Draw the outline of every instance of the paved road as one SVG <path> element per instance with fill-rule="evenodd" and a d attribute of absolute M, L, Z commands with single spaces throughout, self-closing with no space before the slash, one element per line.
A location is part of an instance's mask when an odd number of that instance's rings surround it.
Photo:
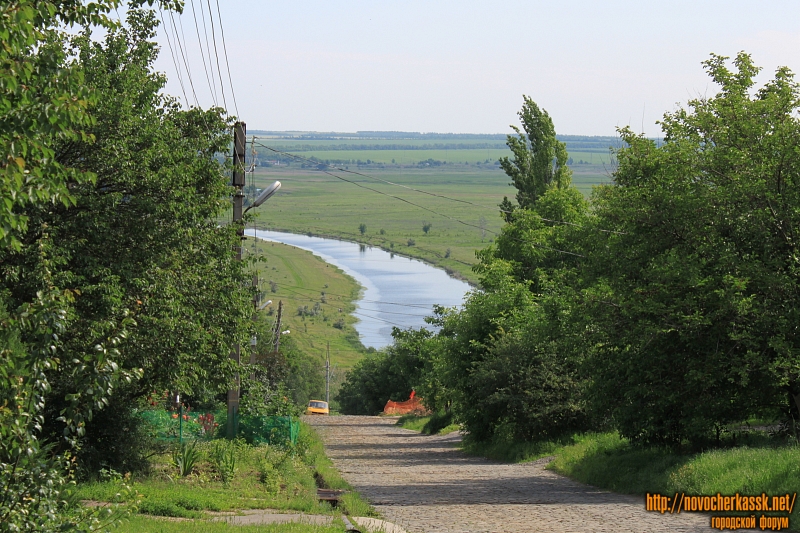
<path fill-rule="evenodd" d="M 396 427 L 394 419 L 374 417 L 335 416 L 330 417 L 307 417 L 307 421 L 314 425 L 324 440 L 327 453 L 344 476 L 388 520 L 411 532 L 442 533 L 525 532 L 530 531 L 559 532 L 710 532 L 709 517 L 698 515 L 665 515 L 644 511 L 644 499 L 611 493 L 578 483 L 544 469 L 544 463 L 504 464 L 465 455 L 454 447 L 459 435 L 427 436 Z"/>

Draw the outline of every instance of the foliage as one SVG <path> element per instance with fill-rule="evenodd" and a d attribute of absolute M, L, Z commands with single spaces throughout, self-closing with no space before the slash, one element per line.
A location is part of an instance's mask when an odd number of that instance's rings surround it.
<path fill-rule="evenodd" d="M 225 485 L 212 460 L 217 442 L 200 441 L 196 444 L 202 458 L 196 463 L 195 473 L 186 477 L 175 478 L 171 454 L 157 454 L 150 459 L 153 463 L 147 474 L 139 479 L 133 488 L 141 495 L 140 511 L 167 516 L 195 518 L 203 511 L 228 511 L 250 509 L 292 510 L 316 514 L 327 514 L 331 512 L 330 505 L 318 501 L 316 494 L 317 482 L 328 488 L 352 490 L 325 455 L 322 442 L 310 426 L 302 424 L 297 446 L 250 445 L 241 441 L 223 442 L 222 446 L 235 452 L 236 475 Z M 118 487 L 109 481 L 84 483 L 78 487 L 77 498 L 106 502 L 114 500 Z M 364 516 L 374 515 L 374 511 L 353 491 L 343 511 Z M 262 471 L 267 477 L 262 481 Z"/>
<path fill-rule="evenodd" d="M 238 447 L 237 443 L 224 440 L 217 440 L 214 444 L 211 452 L 209 458 L 214 468 L 219 475 L 224 486 L 229 486 L 235 475 L 237 470 L 237 457 Z"/>
<path fill-rule="evenodd" d="M 149 466 L 146 457 L 160 449 L 159 443 L 155 442 L 152 429 L 135 409 L 121 402 L 110 401 L 108 405 L 94 415 L 87 425 L 87 432 L 80 442 L 80 448 L 77 453 L 78 459 L 78 468 L 76 474 L 79 479 L 95 479 L 102 470 L 113 470 L 118 472 L 135 473 L 145 472 Z"/>
<path fill-rule="evenodd" d="M 460 429 L 458 425 L 453 422 L 453 414 L 451 410 L 447 412 L 437 412 L 429 416 L 422 416 L 410 414 L 401 416 L 397 421 L 397 425 L 407 429 L 418 431 L 424 434 L 447 434 Z"/>
<path fill-rule="evenodd" d="M 429 234 L 428 233 L 432 227 L 432 223 L 425 221 L 423 221 L 422 226 L 423 231 L 425 234 Z"/>
<path fill-rule="evenodd" d="M 200 458 L 200 453 L 197 448 L 196 441 L 190 442 L 182 442 L 173 450 L 172 457 L 173 464 L 178 469 L 178 476 L 185 477 L 192 473 L 192 472 Z"/>
<path fill-rule="evenodd" d="M 600 189 L 595 200 L 599 225 L 617 232 L 600 235 L 595 249 L 593 271 L 596 280 L 590 294 L 596 327 L 592 393 L 597 411 L 612 417 L 622 435 L 636 442 L 679 444 L 686 440 L 696 447 L 719 441 L 726 425 L 755 415 L 800 420 L 800 342 L 795 325 L 800 318 L 797 245 L 792 234 L 800 222 L 800 159 L 794 147 L 800 142 L 798 86 L 787 68 L 779 68 L 774 79 L 755 91 L 754 78 L 758 71 L 747 54 L 740 53 L 729 70 L 725 57 L 713 56 L 703 64 L 720 91 L 716 96 L 689 101 L 688 107 L 663 116 L 664 142 L 661 147 L 624 129 L 621 133 L 628 146 L 620 151 L 614 185 Z"/>
<path fill-rule="evenodd" d="M 366 231 L 367 227 L 365 223 L 360 223 L 358 228 L 361 235 L 364 235 Z"/>
<path fill-rule="evenodd" d="M 538 199 L 550 188 L 566 188 L 570 186 L 572 172 L 567 165 L 568 156 L 565 144 L 557 140 L 553 123 L 549 115 L 527 96 L 523 96 L 524 104 L 518 115 L 522 124 L 522 130 L 516 126 L 511 126 L 517 136 L 507 135 L 507 144 L 513 154 L 513 159 L 503 157 L 499 159 L 501 168 L 512 180 L 512 184 L 517 190 L 516 199 L 520 208 L 532 208 Z M 510 201 L 504 200 L 503 204 L 504 208 L 511 207 Z"/>
<path fill-rule="evenodd" d="M 65 427 L 56 420 L 63 409 L 86 409 L 97 401 L 90 395 L 79 396 L 73 392 L 80 375 L 89 372 L 92 359 L 84 359 L 85 348 L 113 335 L 129 314 L 135 318 L 137 327 L 127 324 L 127 337 L 119 337 L 119 356 L 114 363 L 127 372 L 141 371 L 140 380 L 115 389 L 114 402 L 133 410 L 138 400 L 154 390 L 175 389 L 189 395 L 199 386 L 224 391 L 233 370 L 229 355 L 231 339 L 245 339 L 249 294 L 241 282 L 245 275 L 244 268 L 231 251 L 236 238 L 234 227 L 218 227 L 217 217 L 227 206 L 228 182 L 214 154 L 227 150 L 229 123 L 220 110 L 182 110 L 174 100 L 160 93 L 166 80 L 151 69 L 158 50 L 153 39 L 156 25 L 152 12 L 130 9 L 126 26 L 110 28 L 103 42 L 93 42 L 86 32 L 49 43 L 60 50 L 60 67 L 80 70 L 82 82 L 96 97 L 85 106 L 92 118 L 84 137 L 57 137 L 52 144 L 54 160 L 65 168 L 75 168 L 95 176 L 94 180 L 75 180 L 70 185 L 70 205 L 24 205 L 28 223 L 17 250 L 0 252 L 3 275 L 2 287 L 8 289 L 10 306 L 21 305 L 42 289 L 42 255 L 37 251 L 46 245 L 54 285 L 74 288 L 75 299 L 69 310 L 70 327 L 60 337 L 67 360 L 79 361 L 66 372 L 51 372 L 44 435 L 59 436 Z M 92 461 L 111 465 L 115 460 L 110 450 L 91 446 Z M 81 433 L 101 434 L 104 430 L 88 416 L 81 423 Z M 90 459 L 78 453 L 79 463 Z"/>
<path fill-rule="evenodd" d="M 395 327 L 392 333 L 394 344 L 379 352 L 368 355 L 356 364 L 354 368 L 348 373 L 335 398 L 344 414 L 359 414 L 374 415 L 382 412 L 387 400 L 402 401 L 407 400 L 418 381 L 423 362 L 421 351 L 425 341 L 432 334 L 424 329 L 416 331 L 403 331 Z"/>
<path fill-rule="evenodd" d="M 256 368 L 250 376 L 242 381 L 242 385 L 244 392 L 241 397 L 240 412 L 243 416 L 299 416 L 303 410 L 289 398 L 290 393 L 284 383 L 279 383 L 276 388 L 271 388 L 264 378 L 259 378 L 263 374 L 263 370 Z"/>

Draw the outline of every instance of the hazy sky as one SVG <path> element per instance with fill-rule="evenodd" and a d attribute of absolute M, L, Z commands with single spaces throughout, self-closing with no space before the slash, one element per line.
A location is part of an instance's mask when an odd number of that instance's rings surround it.
<path fill-rule="evenodd" d="M 381 130 L 470 133 L 507 133 L 526 94 L 552 115 L 558 134 L 613 135 L 617 126 L 629 125 L 654 137 L 661 131 L 654 121 L 692 97 L 717 92 L 700 65 L 712 53 L 732 56 L 744 49 L 763 70 L 760 80 L 770 79 L 778 65 L 800 70 L 800 1 L 552 1 L 347 0 L 307 1 L 219 0 L 239 115 L 250 129 L 334 131 Z M 205 42 L 199 0 L 187 0 L 182 22 L 191 77 L 201 106 L 209 107 L 213 102 L 204 71 L 192 11 L 194 5 L 204 48 Z M 182 95 L 164 32 L 158 33 L 163 52 L 156 67 L 169 75 L 168 93 Z M 217 42 L 230 112 L 234 113 L 221 40 Z M 204 3 L 211 47 L 211 29 Z M 216 25 L 216 2 L 211 0 Z"/>

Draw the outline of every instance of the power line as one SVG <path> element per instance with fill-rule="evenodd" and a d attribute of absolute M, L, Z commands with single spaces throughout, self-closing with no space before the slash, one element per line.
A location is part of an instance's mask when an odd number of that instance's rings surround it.
<path fill-rule="evenodd" d="M 431 192 L 400 184 L 374 176 L 343 168 L 325 164 L 336 170 L 342 172 L 360 176 L 376 181 L 395 186 L 423 194 L 473 206 L 494 211 L 498 210 L 503 213 L 509 214 L 513 211 L 506 210 L 493 206 L 488 206 Z M 553 223 L 575 226 L 583 228 L 584 226 L 575 223 L 545 218 L 537 214 L 541 220 Z M 277 151 L 277 152 L 302 159 L 314 164 L 320 163 L 311 159 L 285 152 Z M 596 228 L 592 228 L 598 231 L 619 234 L 624 234 L 621 232 Z M 258 144 L 265 148 L 272 149 L 262 144 Z M 257 138 L 254 135 L 253 139 Z"/>
<path fill-rule="evenodd" d="M 164 21 L 163 15 L 163 11 L 159 7 L 159 12 L 162 24 L 164 29 L 174 66 L 175 66 L 177 75 L 187 107 L 190 106 L 181 75 L 180 69 L 177 62 L 169 36 L 169 31 Z"/>
<path fill-rule="evenodd" d="M 353 311 L 353 314 L 380 321 L 397 327 L 406 329 L 411 327 L 411 326 L 399 324 L 391 321 L 365 314 Z"/>
<path fill-rule="evenodd" d="M 433 305 L 429 306 L 422 304 L 408 304 L 393 302 L 388 302 L 372 300 L 360 299 L 359 302 L 374 303 L 407 307 L 423 310 L 424 309 L 429 309 L 433 307 Z M 309 295 L 303 294 L 291 289 L 284 285 L 279 285 L 279 290 L 285 290 L 291 293 L 296 294 L 310 301 L 316 301 Z M 345 298 L 351 298 L 351 296 L 342 295 L 334 293 L 330 293 L 326 291 L 326 296 L 339 296 Z M 318 292 L 322 292 L 297 286 L 287 286 L 298 289 Z M 408 316 L 419 316 L 423 317 L 429 315 L 422 315 L 408 314 Z M 392 314 L 405 314 L 403 313 L 391 313 L 387 311 L 380 311 Z"/>
<path fill-rule="evenodd" d="M 206 21 L 203 5 L 203 0 L 199 0 L 200 7 L 201 11 L 201 18 L 203 22 L 204 29 L 204 33 L 206 44 L 206 50 L 208 50 L 209 64 L 211 72 L 211 79 L 213 90 L 216 98 L 216 83 L 214 77 L 213 64 L 211 60 L 211 46 L 209 42 Z M 194 0 L 191 1 L 194 2 Z"/>
<path fill-rule="evenodd" d="M 215 106 L 217 106 L 217 100 L 215 88 L 212 86 L 206 63 L 206 59 L 199 31 L 199 26 L 197 21 L 196 12 L 194 4 L 194 0 L 191 0 L 191 7 L 199 46 L 205 74 L 211 96 Z M 209 63 L 211 59 L 210 56 L 210 49 L 209 52 Z M 202 1 L 201 6 L 202 8 Z"/>
<path fill-rule="evenodd" d="M 218 13 L 218 20 L 220 28 L 225 58 L 226 66 L 227 71 L 232 95 L 237 116 L 239 116 L 239 112 L 238 107 L 235 96 L 234 86 L 232 82 L 230 71 L 228 58 L 227 54 L 226 43 L 224 35 L 224 27 L 223 27 L 221 14 L 219 6 L 219 0 L 216 0 L 217 9 Z"/>
<path fill-rule="evenodd" d="M 443 214 L 400 197 L 387 193 L 378 190 L 334 174 L 326 170 L 322 169 L 320 171 L 342 181 L 350 183 L 358 187 L 363 188 L 384 196 L 390 197 L 418 208 L 436 215 L 469 227 L 473 227 L 482 231 L 486 231 L 495 235 L 500 235 L 500 233 L 488 229 L 456 218 L 449 215 Z M 584 255 L 573 252 L 553 248 L 542 244 L 506 236 L 509 239 L 551 251 L 583 258 Z M 276 153 L 278 153 L 301 160 L 311 161 L 309 159 L 275 149 L 257 142 L 256 144 Z"/>
<path fill-rule="evenodd" d="M 210 0 L 206 0 L 209 11 L 209 18 L 211 23 L 212 29 L 212 39 L 214 46 L 214 51 L 217 67 L 217 71 L 220 83 L 220 87 L 224 106 L 227 112 L 227 105 L 225 96 L 224 85 L 222 79 L 216 40 L 216 33 L 215 29 L 213 16 L 210 3 Z"/>
<path fill-rule="evenodd" d="M 193 94 L 196 106 L 199 108 L 200 107 L 196 92 L 194 87 L 193 82 L 187 60 L 183 50 L 183 46 L 179 37 L 177 33 L 177 25 L 175 24 L 174 17 L 172 11 L 168 11 L 172 26 L 176 42 L 185 67 L 191 90 Z"/>

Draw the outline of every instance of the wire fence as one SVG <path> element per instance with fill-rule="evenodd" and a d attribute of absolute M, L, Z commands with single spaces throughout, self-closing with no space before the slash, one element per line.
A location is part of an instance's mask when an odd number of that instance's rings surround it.
<path fill-rule="evenodd" d="M 226 437 L 227 411 L 205 412 L 181 411 L 151 410 L 143 411 L 139 414 L 148 426 L 155 439 L 164 442 L 179 442 L 217 439 Z M 234 416 L 234 434 L 251 444 L 292 445 L 296 444 L 300 426 L 300 422 L 292 417 L 239 415 L 238 411 Z"/>

